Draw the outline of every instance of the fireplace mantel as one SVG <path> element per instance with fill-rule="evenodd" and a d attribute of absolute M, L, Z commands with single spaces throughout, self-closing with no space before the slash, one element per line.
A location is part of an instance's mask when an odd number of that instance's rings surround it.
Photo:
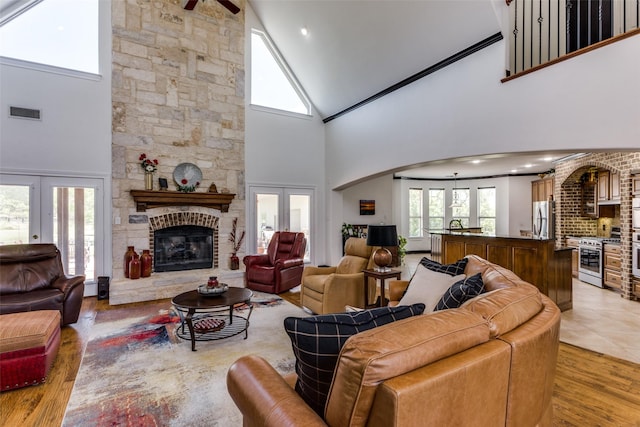
<path fill-rule="evenodd" d="M 200 206 L 210 208 L 218 209 L 222 212 L 228 212 L 230 205 L 236 194 L 224 193 L 195 192 L 189 193 L 175 191 L 129 190 L 136 204 L 136 210 L 143 213 L 147 209 L 170 206 Z"/>

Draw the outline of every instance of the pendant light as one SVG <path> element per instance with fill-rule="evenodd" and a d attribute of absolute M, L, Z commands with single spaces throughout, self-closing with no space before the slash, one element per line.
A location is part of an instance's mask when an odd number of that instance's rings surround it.
<path fill-rule="evenodd" d="M 458 173 L 456 171 L 454 174 L 454 182 L 453 197 L 452 204 L 448 207 L 453 208 L 461 207 L 462 205 L 459 199 L 459 196 L 457 190 L 457 177 Z"/>

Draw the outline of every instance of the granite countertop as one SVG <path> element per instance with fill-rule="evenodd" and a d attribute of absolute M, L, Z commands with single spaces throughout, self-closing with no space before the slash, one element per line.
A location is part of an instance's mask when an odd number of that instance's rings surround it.
<path fill-rule="evenodd" d="M 451 235 L 456 235 L 474 237 L 497 238 L 509 239 L 526 240 L 547 241 L 556 239 L 539 239 L 531 237 L 521 236 L 504 235 L 496 234 L 479 233 L 465 232 L 460 232 L 441 230 L 430 230 L 428 234 Z"/>

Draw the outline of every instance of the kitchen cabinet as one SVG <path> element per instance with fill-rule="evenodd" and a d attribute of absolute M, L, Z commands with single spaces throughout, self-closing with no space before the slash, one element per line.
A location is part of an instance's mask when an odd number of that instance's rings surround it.
<path fill-rule="evenodd" d="M 603 281 L 605 286 L 621 290 L 622 286 L 621 257 L 621 247 L 617 244 L 610 244 L 606 243 L 604 246 L 604 268 Z"/>
<path fill-rule="evenodd" d="M 566 242 L 566 246 L 572 249 L 572 277 L 578 278 L 579 268 L 579 251 L 578 253 L 579 239 L 577 238 L 567 238 Z"/>
<path fill-rule="evenodd" d="M 470 254 L 475 254 L 489 261 L 511 270 L 522 279 L 538 287 L 541 292 L 551 298 L 562 311 L 572 308 L 572 252 L 569 248 L 555 250 L 555 240 L 541 240 L 528 238 L 491 236 L 476 234 L 443 233 L 442 237 L 442 264 L 450 264 Z"/>
<path fill-rule="evenodd" d="M 640 175 L 632 175 L 632 192 L 634 196 L 640 196 Z"/>
<path fill-rule="evenodd" d="M 634 277 L 632 281 L 632 290 L 636 298 L 640 299 L 640 278 L 638 278 Z"/>
<path fill-rule="evenodd" d="M 598 174 L 598 185 L 597 198 L 599 204 L 616 203 L 620 203 L 620 178 L 619 174 L 620 173 L 602 170 Z"/>
<path fill-rule="evenodd" d="M 598 214 L 597 205 L 597 191 L 596 182 L 584 182 L 581 187 L 581 210 L 582 216 L 592 218 L 597 218 Z"/>
<path fill-rule="evenodd" d="M 548 201 L 550 198 L 553 199 L 554 185 L 554 178 L 546 178 L 538 180 L 532 182 L 532 202 L 541 201 Z"/>

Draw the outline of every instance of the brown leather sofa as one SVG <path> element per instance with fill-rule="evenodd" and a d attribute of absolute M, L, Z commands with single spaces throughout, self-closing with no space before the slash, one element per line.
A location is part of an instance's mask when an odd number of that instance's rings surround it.
<path fill-rule="evenodd" d="M 60 252 L 54 244 L 24 244 L 22 245 L 8 245 L 0 246 L 0 314 L 42 310 L 58 310 L 61 314 L 61 324 L 64 325 L 77 322 L 79 315 L 84 293 L 84 276 L 68 276 L 64 274 Z"/>
<path fill-rule="evenodd" d="M 234 363 L 227 374 L 228 391 L 244 416 L 244 426 L 469 426 L 550 426 L 552 421 L 551 401 L 559 339 L 560 309 L 534 286 L 521 280 L 512 272 L 475 256 L 470 256 L 464 273 L 471 275 L 481 272 L 487 292 L 468 301 L 460 308 L 434 312 L 398 321 L 354 335 L 347 341 L 340 354 L 323 417 L 315 413 L 294 390 L 295 375 L 283 378 L 263 359 L 257 356 L 245 356 Z"/>

